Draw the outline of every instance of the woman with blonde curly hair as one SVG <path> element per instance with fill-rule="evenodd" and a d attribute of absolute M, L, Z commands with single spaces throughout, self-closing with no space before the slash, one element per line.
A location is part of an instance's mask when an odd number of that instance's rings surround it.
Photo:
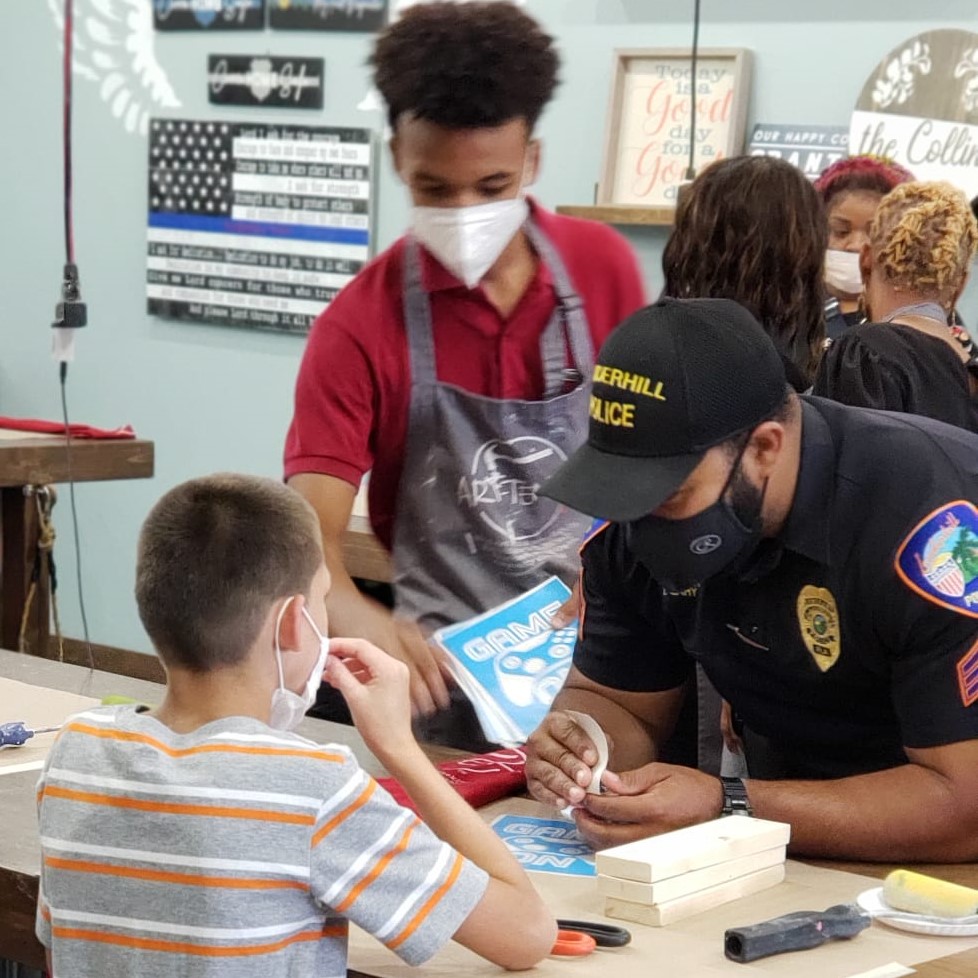
<path fill-rule="evenodd" d="M 923 415 L 978 432 L 978 359 L 966 333 L 947 325 L 966 284 L 978 240 L 978 225 L 965 195 L 947 182 L 901 184 L 884 198 L 873 221 L 868 242 L 863 247 L 860 260 L 868 322 L 852 328 L 830 346 L 819 368 L 813 392 L 847 404 Z"/>

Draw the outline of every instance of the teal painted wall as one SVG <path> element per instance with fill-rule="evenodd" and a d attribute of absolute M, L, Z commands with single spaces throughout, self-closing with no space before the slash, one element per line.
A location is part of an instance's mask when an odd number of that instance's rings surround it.
<path fill-rule="evenodd" d="M 162 321 L 145 314 L 146 140 L 126 132 L 91 80 L 76 80 L 76 245 L 91 326 L 81 334 L 68 388 L 73 418 L 107 426 L 131 422 L 140 435 L 156 441 L 157 463 L 154 480 L 78 487 L 88 617 L 93 641 L 148 651 L 131 595 L 136 535 L 144 514 L 164 490 L 190 476 L 225 469 L 279 476 L 282 440 L 290 417 L 293 382 L 304 343 L 300 338 Z M 0 116 L 6 143 L 0 155 L 0 185 L 6 188 L 0 231 L 0 414 L 57 417 L 60 410 L 48 328 L 58 296 L 63 251 L 60 218 L 60 74 L 58 38 L 48 0 L 5 0 L 0 6 Z M 978 9 L 971 0 L 942 0 L 925 21 L 919 0 L 822 0 L 814 4 L 776 0 L 705 0 L 702 45 L 749 47 L 755 58 L 750 122 L 843 124 L 870 69 L 892 48 L 915 32 L 940 27 L 978 28 Z M 382 126 L 382 119 L 356 110 L 367 89 L 368 37 L 266 32 L 260 34 L 156 35 L 155 53 L 183 106 L 163 113 L 182 117 Z M 539 128 L 545 145 L 544 170 L 535 192 L 547 205 L 590 202 L 600 161 L 612 52 L 617 47 L 688 46 L 690 0 L 530 0 L 527 6 L 558 37 L 564 59 L 564 83 Z M 328 81 L 323 113 L 236 111 L 207 106 L 204 74 L 207 53 L 255 53 L 323 55 Z M 62 617 L 67 635 L 81 635 L 66 498 L 57 512 Z M 407 204 L 385 159 L 379 190 L 379 244 L 386 247 L 406 224 Z M 644 264 L 651 295 L 659 289 L 663 229 L 628 232 Z M 130 0 L 102 0 L 124 18 L 107 26 L 118 36 L 129 33 Z M 86 18 L 99 16 L 91 0 L 76 0 L 80 35 L 95 47 Z M 978 318 L 978 296 L 973 291 L 964 311 L 970 322 Z M 121 48 L 109 51 L 128 70 L 130 56 Z"/>

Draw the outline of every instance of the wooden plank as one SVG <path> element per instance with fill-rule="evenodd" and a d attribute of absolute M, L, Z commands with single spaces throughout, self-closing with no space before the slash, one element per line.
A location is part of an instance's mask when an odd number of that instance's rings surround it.
<path fill-rule="evenodd" d="M 915 966 L 916 978 L 973 978 L 978 972 L 978 949 L 972 949 L 961 953 L 919 964 Z"/>
<path fill-rule="evenodd" d="M 598 852 L 596 856 L 596 869 L 599 874 L 642 883 L 653 883 L 788 844 L 791 829 L 788 824 L 755 818 L 729 817 L 710 821 L 624 844 Z"/>
<path fill-rule="evenodd" d="M 668 207 L 654 207 L 603 205 L 562 205 L 555 208 L 558 214 L 618 225 L 649 226 L 671 227 L 675 218 L 675 209 Z"/>
<path fill-rule="evenodd" d="M 70 444 L 71 474 L 75 482 L 96 481 L 152 477 L 154 469 L 154 443 L 146 440 L 91 440 L 73 439 Z M 28 438 L 0 441 L 0 487 L 48 484 L 68 481 L 68 455 L 64 438 Z"/>
<path fill-rule="evenodd" d="M 91 656 L 94 661 L 94 668 L 102 672 L 157 683 L 165 683 L 165 672 L 156 655 L 118 648 L 101 644 L 91 643 Z M 75 638 L 64 638 L 64 662 L 88 668 L 92 665 L 89 654 L 89 647 L 83 640 Z M 44 658 L 58 659 L 57 644 L 53 639 Z"/>

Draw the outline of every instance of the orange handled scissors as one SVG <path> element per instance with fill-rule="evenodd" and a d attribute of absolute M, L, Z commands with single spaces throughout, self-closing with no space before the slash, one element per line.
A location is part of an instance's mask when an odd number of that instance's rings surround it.
<path fill-rule="evenodd" d="M 608 948 L 623 947 L 631 941 L 631 933 L 625 929 L 615 926 L 584 921 L 557 919 L 558 935 L 550 954 L 560 956 L 581 956 L 589 954 L 597 947 Z"/>

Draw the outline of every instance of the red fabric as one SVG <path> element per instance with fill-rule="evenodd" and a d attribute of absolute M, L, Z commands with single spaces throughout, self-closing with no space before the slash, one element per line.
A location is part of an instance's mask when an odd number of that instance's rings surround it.
<path fill-rule="evenodd" d="M 521 748 L 503 749 L 457 761 L 442 762 L 436 766 L 445 778 L 472 807 L 476 808 L 524 789 L 526 754 Z M 401 785 L 394 778 L 378 778 L 378 782 L 401 804 L 416 812 L 416 807 Z"/>
<path fill-rule="evenodd" d="M 131 426 L 127 425 L 114 429 L 102 429 L 83 424 L 70 424 L 68 429 L 72 438 L 81 439 L 118 440 L 135 439 L 135 433 Z M 36 419 L 21 419 L 0 416 L 0 429 L 15 430 L 34 433 L 53 434 L 65 435 L 65 425 L 61 422 L 55 422 Z"/>
<path fill-rule="evenodd" d="M 306 471 L 334 476 L 358 486 L 364 473 L 372 469 L 369 492 L 370 516 L 374 531 L 385 545 L 390 546 L 397 488 L 406 438 L 410 381 L 403 311 L 402 239 L 367 266 L 314 323 L 297 379 L 294 415 L 285 446 L 285 478 Z M 538 342 L 555 306 L 550 270 L 540 263 L 537 276 L 510 317 L 504 320 L 479 288 L 471 292 L 430 256 L 423 252 L 423 282 L 430 292 L 439 379 L 476 393 L 497 398 L 541 398 L 543 382 Z M 554 215 L 533 204 L 533 214 L 560 254 L 585 307 L 595 350 L 618 323 L 646 303 L 643 283 L 637 260 L 624 238 L 603 224 Z"/>

